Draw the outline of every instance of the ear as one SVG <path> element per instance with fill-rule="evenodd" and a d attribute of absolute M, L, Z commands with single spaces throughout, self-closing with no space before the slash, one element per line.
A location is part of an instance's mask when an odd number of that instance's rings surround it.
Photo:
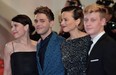
<path fill-rule="evenodd" d="M 102 18 L 101 23 L 101 25 L 104 25 L 102 26 L 106 25 L 106 18 Z"/>
<path fill-rule="evenodd" d="M 54 23 L 54 21 L 50 21 L 50 27 L 53 27 Z"/>
<path fill-rule="evenodd" d="M 29 25 L 28 24 L 24 26 L 25 31 L 28 31 L 29 29 Z"/>
<path fill-rule="evenodd" d="M 77 19 L 76 21 L 76 25 L 78 28 L 78 24 L 79 25 L 81 20 L 79 19 Z"/>

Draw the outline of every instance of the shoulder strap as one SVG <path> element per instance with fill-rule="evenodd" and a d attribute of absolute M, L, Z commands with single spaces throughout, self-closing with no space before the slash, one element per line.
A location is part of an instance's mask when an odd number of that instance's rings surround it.
<path fill-rule="evenodd" d="M 12 41 L 12 45 L 13 51 L 14 53 L 14 45 Z"/>

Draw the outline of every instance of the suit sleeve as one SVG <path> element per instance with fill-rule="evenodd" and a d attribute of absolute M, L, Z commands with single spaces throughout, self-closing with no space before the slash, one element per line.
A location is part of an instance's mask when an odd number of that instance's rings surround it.
<path fill-rule="evenodd" d="M 104 70 L 106 74 L 107 75 L 116 75 L 116 43 L 115 42 L 111 42 L 110 44 L 110 41 L 108 45 L 104 47 L 104 51 L 105 50 L 103 54 L 103 58 L 104 60 L 103 59 Z"/>

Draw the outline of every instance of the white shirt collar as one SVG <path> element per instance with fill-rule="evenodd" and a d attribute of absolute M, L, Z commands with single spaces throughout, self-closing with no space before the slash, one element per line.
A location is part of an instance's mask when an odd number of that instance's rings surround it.
<path fill-rule="evenodd" d="M 97 36 L 92 39 L 93 43 L 95 44 L 99 39 L 105 32 L 105 31 L 102 32 L 97 35 Z"/>

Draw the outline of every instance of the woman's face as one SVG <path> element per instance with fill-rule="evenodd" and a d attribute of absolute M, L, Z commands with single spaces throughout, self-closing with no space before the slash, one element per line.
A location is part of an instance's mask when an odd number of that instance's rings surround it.
<path fill-rule="evenodd" d="M 25 27 L 27 26 L 25 26 L 20 23 L 12 21 L 11 24 L 12 28 L 11 29 L 12 34 L 14 37 L 15 38 L 19 38 L 24 36 L 26 32 L 26 31 Z"/>
<path fill-rule="evenodd" d="M 61 15 L 61 26 L 64 32 L 70 32 L 74 30 L 75 29 L 77 29 L 76 22 L 76 21 L 73 17 L 73 12 L 71 11 L 65 11 L 67 12 L 63 12 Z"/>

